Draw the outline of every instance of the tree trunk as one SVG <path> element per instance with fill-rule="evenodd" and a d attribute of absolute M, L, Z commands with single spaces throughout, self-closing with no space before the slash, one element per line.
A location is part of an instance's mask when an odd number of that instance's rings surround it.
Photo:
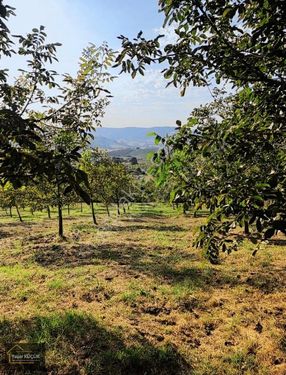
<path fill-rule="evenodd" d="M 118 201 L 117 204 L 117 214 L 120 215 L 121 214 L 120 211 L 120 206 Z"/>
<path fill-rule="evenodd" d="M 107 214 L 110 218 L 110 213 L 108 205 L 106 203 L 105 207 L 106 207 Z"/>
<path fill-rule="evenodd" d="M 249 229 L 249 225 L 248 221 L 244 221 L 244 234 L 249 235 L 250 233 Z"/>
<path fill-rule="evenodd" d="M 50 208 L 48 205 L 47 208 L 48 218 L 51 219 L 51 213 Z"/>
<path fill-rule="evenodd" d="M 12 210 L 12 206 L 9 206 L 9 213 L 10 217 L 13 217 Z"/>
<path fill-rule="evenodd" d="M 64 236 L 63 233 L 63 221 L 62 210 L 62 206 L 60 202 L 58 202 L 58 231 L 59 229 L 58 233 L 61 238 L 65 237 Z"/>
<path fill-rule="evenodd" d="M 67 207 L 69 217 L 70 215 L 70 205 L 68 203 Z"/>
<path fill-rule="evenodd" d="M 16 209 L 20 222 L 23 222 L 23 220 L 20 213 L 18 206 L 19 205 L 15 205 Z"/>
<path fill-rule="evenodd" d="M 91 208 L 92 214 L 93 222 L 96 226 L 98 224 L 96 219 L 94 207 L 94 203 L 92 199 L 91 201 Z"/>
<path fill-rule="evenodd" d="M 80 212 L 83 213 L 83 205 L 81 201 L 80 206 Z"/>

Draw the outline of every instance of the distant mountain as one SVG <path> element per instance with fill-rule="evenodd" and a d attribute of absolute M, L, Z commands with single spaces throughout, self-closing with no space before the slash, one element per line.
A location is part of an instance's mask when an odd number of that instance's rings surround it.
<path fill-rule="evenodd" d="M 142 148 L 138 147 L 134 148 L 128 148 L 113 150 L 108 150 L 109 155 L 112 157 L 116 157 L 128 159 L 135 157 L 139 160 L 141 160 L 145 161 L 147 157 L 147 155 L 151 152 L 156 152 L 157 149 L 155 145 L 154 147 L 150 147 Z"/>
<path fill-rule="evenodd" d="M 94 139 L 92 142 L 92 147 L 97 147 L 104 148 L 110 150 L 117 150 L 143 148 L 157 148 L 154 145 L 154 137 L 146 135 L 149 133 L 154 132 L 164 137 L 165 136 L 174 133 L 175 127 L 161 127 L 143 128 L 135 127 L 113 128 L 103 128 L 97 128 L 94 134 Z"/>

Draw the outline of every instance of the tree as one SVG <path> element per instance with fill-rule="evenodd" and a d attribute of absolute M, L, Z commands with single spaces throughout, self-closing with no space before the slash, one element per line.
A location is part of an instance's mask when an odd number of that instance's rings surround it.
<path fill-rule="evenodd" d="M 20 186 L 29 179 L 37 168 L 40 174 L 45 168 L 45 163 L 42 163 L 38 160 L 44 160 L 43 155 L 37 147 L 41 141 L 42 131 L 28 116 L 23 116 L 31 99 L 30 91 L 37 97 L 41 94 L 36 88 L 34 83 L 33 87 L 29 89 L 26 85 L 22 86 L 22 80 L 18 79 L 14 86 L 7 83 L 8 69 L 2 69 L 0 72 L 0 179 L 5 182 L 10 181 L 16 187 Z M 44 39 L 45 35 L 43 29 L 39 30 L 35 30 L 25 38 L 19 37 L 20 44 L 17 54 L 31 57 L 28 63 L 31 70 L 30 75 L 30 79 L 34 82 L 39 82 L 43 85 L 54 87 L 54 73 L 46 69 L 45 64 L 48 61 L 52 62 L 56 59 L 55 55 L 57 44 L 44 44 Z M 6 5 L 0 0 L 0 57 L 3 55 L 10 57 L 17 52 L 12 49 L 13 41 L 6 23 L 7 19 L 14 14 L 14 9 Z"/>
<path fill-rule="evenodd" d="M 104 188 L 98 178 L 99 173 L 98 172 L 99 164 L 107 161 L 107 154 L 99 149 L 88 149 L 90 150 L 85 150 L 82 156 L 81 161 L 81 169 L 88 175 L 88 180 L 89 194 L 91 198 L 91 209 L 93 221 L 94 224 L 97 225 L 96 214 L 95 215 L 94 203 L 98 198 L 98 193 L 101 188 L 104 189 Z"/>
<path fill-rule="evenodd" d="M 259 239 L 266 239 L 278 229 L 284 231 L 285 224 L 281 218 L 284 217 L 285 197 L 283 192 L 285 188 L 285 157 L 281 158 L 284 152 L 283 143 L 278 144 L 258 142 L 248 123 L 245 124 L 246 129 L 241 129 L 241 133 L 227 138 L 228 131 L 236 124 L 233 113 L 238 107 L 238 96 L 233 96 L 226 99 L 221 99 L 198 109 L 194 110 L 187 124 L 179 127 L 176 134 L 164 142 L 164 147 L 154 158 L 156 165 L 154 169 L 159 176 L 159 181 L 163 183 L 172 181 L 174 189 L 171 195 L 172 199 L 181 203 L 187 208 L 195 205 L 195 212 L 202 207 L 208 208 L 210 212 L 207 224 L 202 227 L 202 231 L 198 238 L 197 245 L 206 247 L 209 256 L 213 262 L 217 261 L 219 249 L 229 252 L 237 247 L 237 242 L 229 240 L 226 235 L 238 226 L 244 227 L 245 234 L 250 235 L 250 239 L 255 243 Z M 279 222 L 276 216 L 279 211 Z"/>
<path fill-rule="evenodd" d="M 89 193 L 92 198 L 92 201 L 101 201 L 105 206 L 108 216 L 110 215 L 109 206 L 114 202 L 117 206 L 117 212 L 120 216 L 120 205 L 122 205 L 125 213 L 124 205 L 126 202 L 128 194 L 132 185 L 132 175 L 124 165 L 114 162 L 107 152 L 99 149 L 88 149 L 83 155 L 81 162 L 81 168 L 87 173 L 89 185 Z M 93 216 L 95 216 L 94 212 L 92 209 Z"/>
<path fill-rule="evenodd" d="M 20 206 L 24 207 L 25 203 L 25 198 L 26 192 L 24 187 L 18 189 L 14 189 L 12 185 L 8 183 L 9 184 L 1 184 L 0 201 L 1 206 L 4 210 L 9 209 L 9 213 L 12 218 L 12 208 L 15 207 L 20 222 L 24 222 L 23 221 L 19 208 L 19 206 Z"/>
<path fill-rule="evenodd" d="M 121 214 L 120 209 L 120 204 L 122 204 L 124 213 L 125 209 L 124 203 L 125 204 L 127 199 L 126 195 L 128 192 L 132 184 L 132 180 L 131 176 L 126 167 L 126 166 L 120 163 L 113 162 L 111 164 L 110 187 L 112 194 L 112 201 L 116 204 L 117 208 L 117 214 L 119 215 Z"/>
<path fill-rule="evenodd" d="M 271 93 L 264 92 L 266 101 L 279 88 L 285 89 L 285 28 L 284 22 L 286 13 L 283 1 L 279 0 L 270 1 L 256 0 L 237 1 L 233 0 L 220 2 L 209 0 L 205 1 L 197 0 L 159 0 L 159 10 L 165 14 L 164 26 L 173 26 L 177 39 L 175 43 L 166 45 L 164 49 L 160 49 L 160 35 L 153 40 L 146 40 L 140 31 L 133 43 L 125 37 L 121 35 L 123 49 L 117 58 L 117 65 L 122 64 L 122 70 L 132 72 L 135 77 L 137 72 L 144 74 L 145 66 L 154 62 L 165 63 L 169 64 L 163 71 L 166 79 L 171 79 L 170 83 L 181 86 L 182 94 L 190 83 L 197 85 L 207 85 L 213 76 L 217 81 L 225 79 L 230 81 L 237 86 L 242 86 L 259 83 L 265 88 L 271 88 Z M 131 59 L 138 61 L 136 66 Z"/>
<path fill-rule="evenodd" d="M 218 99 L 209 107 L 194 111 L 188 124 L 184 126 L 178 121 L 178 134 L 166 142 L 162 140 L 165 146 L 156 158 L 164 163 L 160 171 L 166 173 L 172 172 L 178 177 L 177 193 L 190 203 L 196 200 L 198 206 L 207 205 L 211 211 L 207 225 L 202 226 L 197 242 L 201 246 L 205 246 L 212 261 L 217 262 L 219 250 L 230 251 L 237 246 L 227 236 L 235 226 L 243 226 L 246 233 L 253 232 L 253 240 L 270 238 L 279 230 L 286 233 L 286 223 L 284 194 L 285 182 L 285 151 L 286 69 L 286 57 L 284 47 L 286 41 L 285 24 L 285 9 L 283 1 L 262 1 L 256 0 L 216 2 L 212 1 L 159 0 L 160 9 L 165 15 L 165 25 L 173 26 L 177 41 L 160 49 L 160 36 L 152 40 L 146 40 L 140 32 L 133 42 L 121 35 L 123 48 L 117 58 L 117 65 L 122 65 L 122 71 L 130 72 L 134 78 L 137 73 L 144 74 L 145 66 L 154 63 L 164 63 L 163 74 L 170 84 L 180 87 L 182 96 L 190 83 L 197 86 L 213 84 L 214 80 L 218 83 L 225 81 L 232 84 L 235 95 L 225 101 L 220 100 L 220 104 L 225 104 L 218 117 Z"/>
<path fill-rule="evenodd" d="M 49 219 L 51 219 L 51 211 L 50 207 L 56 206 L 56 200 L 53 193 L 54 185 L 46 179 L 42 178 L 42 179 L 38 178 L 35 182 L 26 186 L 25 197 L 25 202 L 26 206 L 31 208 L 30 209 L 33 216 L 35 211 L 41 211 L 46 210 Z"/>
<path fill-rule="evenodd" d="M 11 48 L 13 41 L 9 31 L 4 22 L 13 13 L 13 9 L 8 6 L 4 6 L 1 0 L 0 4 L 1 30 L 1 45 L 0 54 L 11 56 L 16 53 L 27 57 L 27 69 L 20 69 L 21 74 L 12 85 L 7 82 L 7 70 L 1 70 L 0 79 L 0 178 L 4 183 L 11 182 L 16 189 L 31 180 L 43 177 L 50 181 L 54 181 L 58 189 L 58 196 L 61 196 L 61 188 L 65 185 L 66 192 L 73 191 L 89 204 L 91 199 L 81 185 L 87 182 L 86 176 L 76 165 L 81 156 L 79 152 L 83 145 L 87 143 L 91 132 L 95 125 L 99 125 L 106 106 L 109 102 L 110 93 L 102 86 L 114 78 L 106 71 L 113 61 L 113 52 L 105 43 L 98 47 L 91 44 L 84 50 L 80 60 L 79 71 L 75 77 L 65 73 L 62 85 L 55 82 L 57 74 L 54 70 L 49 70 L 46 65 L 56 60 L 56 49 L 59 43 L 46 43 L 46 36 L 43 25 L 38 29 L 34 29 L 26 36 L 15 36 L 19 45 L 18 51 L 14 52 Z M 60 147 L 54 147 L 53 140 L 57 133 L 68 134 L 74 134 L 77 144 L 71 149 Z M 63 237 L 61 205 L 59 200 L 59 234 Z M 57 88 L 58 95 L 47 96 L 46 90 Z"/>

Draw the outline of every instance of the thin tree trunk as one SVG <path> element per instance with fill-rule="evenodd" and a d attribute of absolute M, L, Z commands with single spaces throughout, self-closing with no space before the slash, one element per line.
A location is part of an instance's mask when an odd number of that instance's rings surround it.
<path fill-rule="evenodd" d="M 15 205 L 19 220 L 21 221 L 19 222 L 23 222 L 23 220 L 20 213 L 18 206 L 19 205 Z"/>
<path fill-rule="evenodd" d="M 92 199 L 91 201 L 91 207 L 93 222 L 96 226 L 98 224 L 96 218 L 94 206 L 94 203 Z"/>
<path fill-rule="evenodd" d="M 244 234 L 249 235 L 250 233 L 249 229 L 249 225 L 248 221 L 244 221 Z"/>
<path fill-rule="evenodd" d="M 120 211 L 120 206 L 118 201 L 117 204 L 117 214 L 120 215 L 121 214 Z"/>
<path fill-rule="evenodd" d="M 82 214 L 83 210 L 83 205 L 81 201 L 80 206 L 80 211 Z"/>
<path fill-rule="evenodd" d="M 69 217 L 70 215 L 70 205 L 68 203 L 67 207 Z"/>
<path fill-rule="evenodd" d="M 63 232 L 63 220 L 62 211 L 62 207 L 60 202 L 58 202 L 58 225 L 59 225 L 58 229 L 59 229 L 58 233 L 61 238 L 63 238 L 64 237 Z"/>
<path fill-rule="evenodd" d="M 9 213 L 10 217 L 13 217 L 12 210 L 12 206 L 9 206 Z"/>
<path fill-rule="evenodd" d="M 57 183 L 57 193 L 58 203 L 57 201 L 58 209 L 58 231 L 59 237 L 63 238 L 64 236 L 63 223 L 62 206 L 60 190 L 60 185 L 61 184 Z"/>
<path fill-rule="evenodd" d="M 48 218 L 51 219 L 51 213 L 50 208 L 48 205 L 47 208 Z"/>
<path fill-rule="evenodd" d="M 105 207 L 106 207 L 107 214 L 110 218 L 110 213 L 108 205 L 106 203 Z"/>

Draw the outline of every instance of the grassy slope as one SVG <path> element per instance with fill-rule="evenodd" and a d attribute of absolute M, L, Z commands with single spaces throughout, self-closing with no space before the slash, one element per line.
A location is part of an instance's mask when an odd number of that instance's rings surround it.
<path fill-rule="evenodd" d="M 26 211 L 23 216 L 26 222 L 20 225 L 15 218 L 0 217 L 0 352 L 6 342 L 22 340 L 47 342 L 47 368 L 49 374 L 131 375 L 140 374 L 193 374 L 197 375 L 250 374 L 286 374 L 286 324 L 285 261 L 283 241 L 277 240 L 266 246 L 254 258 L 251 254 L 254 245 L 246 244 L 243 250 L 224 258 L 221 265 L 212 266 L 191 246 L 193 231 L 203 219 L 186 218 L 176 211 L 162 206 L 156 208 L 133 206 L 127 216 L 107 218 L 100 208 L 99 227 L 92 226 L 88 212 L 81 213 L 77 210 L 72 210 L 71 217 L 65 219 L 67 241 L 59 241 L 56 235 L 56 220 L 48 220 L 45 213 L 39 213 L 32 217 Z M 9 374 L 8 370 L 2 369 L 3 374 Z"/>

